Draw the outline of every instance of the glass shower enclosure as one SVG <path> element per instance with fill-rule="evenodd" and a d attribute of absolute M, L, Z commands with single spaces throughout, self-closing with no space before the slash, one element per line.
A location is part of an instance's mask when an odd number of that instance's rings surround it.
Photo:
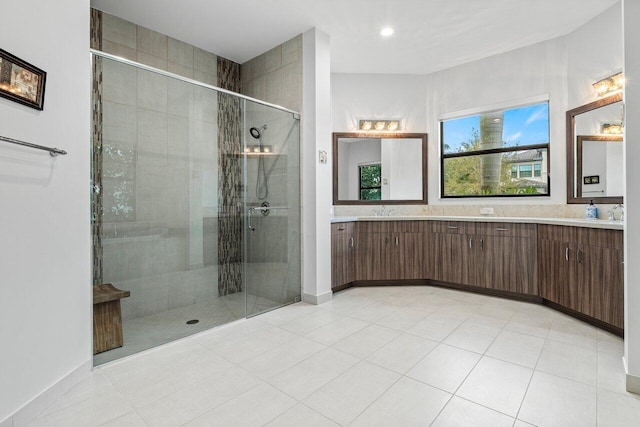
<path fill-rule="evenodd" d="M 120 300 L 124 345 L 95 355 L 93 364 L 100 364 L 230 322 L 262 313 L 301 300 L 300 197 L 300 134 L 299 113 L 93 50 L 93 134 L 92 175 L 93 285 L 112 284 L 115 288 L 130 292 L 130 296 Z"/>

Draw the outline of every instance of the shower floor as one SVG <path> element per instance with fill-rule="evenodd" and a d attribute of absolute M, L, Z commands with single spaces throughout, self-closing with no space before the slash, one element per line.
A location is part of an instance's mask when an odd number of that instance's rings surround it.
<path fill-rule="evenodd" d="M 124 343 L 122 347 L 94 355 L 94 365 L 98 365 L 140 352 L 157 346 L 240 319 L 245 318 L 245 294 L 242 292 L 221 297 L 217 297 L 199 301 L 194 304 L 184 306 L 147 316 L 124 321 L 123 326 Z M 264 311 L 280 305 L 276 302 L 266 298 L 249 295 L 247 299 L 248 312 L 253 313 Z M 188 325 L 186 321 L 197 319 L 199 323 Z"/>

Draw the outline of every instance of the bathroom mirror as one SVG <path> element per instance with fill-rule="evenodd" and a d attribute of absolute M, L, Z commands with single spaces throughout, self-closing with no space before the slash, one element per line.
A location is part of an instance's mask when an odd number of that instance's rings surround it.
<path fill-rule="evenodd" d="M 354 132 L 354 133 L 333 133 L 333 205 L 378 204 L 384 203 L 399 204 L 427 204 L 427 133 L 378 133 Z"/>
<path fill-rule="evenodd" d="M 574 204 L 587 204 L 592 200 L 597 203 L 623 203 L 623 187 L 624 183 L 623 168 L 623 111 L 622 94 L 618 93 L 568 111 L 567 113 L 567 203 Z"/>

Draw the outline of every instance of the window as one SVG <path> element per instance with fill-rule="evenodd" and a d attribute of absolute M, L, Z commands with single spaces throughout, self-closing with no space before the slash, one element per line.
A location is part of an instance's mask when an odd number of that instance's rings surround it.
<path fill-rule="evenodd" d="M 359 200 L 381 200 L 381 164 L 360 165 L 359 168 Z"/>
<path fill-rule="evenodd" d="M 522 107 L 487 112 L 451 119 L 441 120 L 441 193 L 443 198 L 458 197 L 516 196 L 540 196 L 549 195 L 548 163 L 549 135 L 549 114 L 548 101 Z"/>
<path fill-rule="evenodd" d="M 532 165 L 528 164 L 530 165 L 520 165 L 519 168 L 519 177 L 522 178 L 528 177 L 532 177 Z"/>

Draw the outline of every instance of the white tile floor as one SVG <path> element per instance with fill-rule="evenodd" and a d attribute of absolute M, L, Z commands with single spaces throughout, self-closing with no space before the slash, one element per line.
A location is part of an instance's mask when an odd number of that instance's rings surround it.
<path fill-rule="evenodd" d="M 250 313 L 256 313 L 277 307 L 280 303 L 264 298 L 248 294 L 246 302 L 244 291 L 226 296 L 202 299 L 193 304 L 183 306 L 146 316 L 123 321 L 123 346 L 115 349 L 100 353 L 94 356 L 94 365 L 99 365 L 195 334 L 241 319 L 245 318 L 245 302 Z M 185 322 L 197 318 L 198 323 L 189 325 Z"/>
<path fill-rule="evenodd" d="M 622 362 L 623 340 L 542 306 L 432 287 L 381 287 L 351 289 L 335 295 L 331 302 L 318 306 L 299 303 L 96 368 L 88 379 L 76 387 L 29 425 L 34 426 L 294 426 L 520 426 L 640 426 L 640 396 L 625 392 Z"/>

